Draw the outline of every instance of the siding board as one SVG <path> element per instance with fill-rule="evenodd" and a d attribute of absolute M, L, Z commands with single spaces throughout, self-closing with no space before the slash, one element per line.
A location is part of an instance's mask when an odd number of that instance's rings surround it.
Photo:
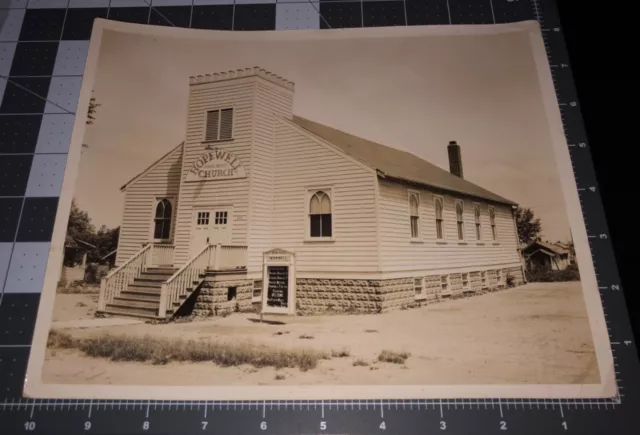
<path fill-rule="evenodd" d="M 173 197 L 173 209 L 174 217 L 172 221 L 173 230 L 175 230 L 175 216 L 177 209 L 182 151 L 182 147 L 178 147 L 166 156 L 158 164 L 129 185 L 125 190 L 121 229 L 118 244 L 118 250 L 116 258 L 116 265 L 122 264 L 142 248 L 143 244 L 150 242 L 152 237 L 153 214 L 156 197 Z"/>
<path fill-rule="evenodd" d="M 444 209 L 443 213 L 445 241 L 438 241 L 436 235 L 434 193 L 426 189 L 410 188 L 420 192 L 420 227 L 421 243 L 412 242 L 410 236 L 408 197 L 407 187 L 401 184 L 379 179 L 380 199 L 381 263 L 383 272 L 396 272 L 400 271 L 450 269 L 472 267 L 480 269 L 506 265 L 519 266 L 518 246 L 510 206 L 495 204 L 498 239 L 495 243 L 491 237 L 491 230 L 487 203 L 445 195 L 435 194 L 444 198 Z M 464 208 L 464 241 L 459 241 L 457 235 L 455 200 L 463 200 Z M 476 240 L 473 203 L 479 203 L 481 210 L 481 241 Z"/>

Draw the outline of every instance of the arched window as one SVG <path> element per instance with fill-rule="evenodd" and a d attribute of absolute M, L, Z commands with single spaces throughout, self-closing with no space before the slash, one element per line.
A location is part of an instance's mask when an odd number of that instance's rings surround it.
<path fill-rule="evenodd" d="M 409 197 L 410 219 L 410 224 L 411 238 L 415 239 L 420 237 L 419 226 L 419 198 L 418 193 L 414 192 L 410 192 Z"/>
<path fill-rule="evenodd" d="M 169 199 L 163 198 L 158 201 L 156 206 L 154 222 L 154 239 L 160 241 L 166 241 L 170 240 L 171 232 L 172 209 L 172 205 Z"/>
<path fill-rule="evenodd" d="M 435 197 L 435 209 L 436 227 L 436 231 L 437 239 L 440 240 L 444 239 L 444 234 L 443 211 L 443 199 L 440 197 Z"/>
<path fill-rule="evenodd" d="M 489 213 L 491 229 L 492 237 L 493 241 L 497 240 L 497 235 L 495 210 L 493 207 L 489 207 Z"/>
<path fill-rule="evenodd" d="M 480 206 L 477 204 L 475 204 L 474 207 L 475 228 L 476 234 L 476 238 L 477 240 L 481 240 L 482 233 L 481 228 L 481 215 Z"/>
<path fill-rule="evenodd" d="M 456 203 L 456 210 L 457 230 L 458 240 L 464 240 L 464 222 L 463 203 L 459 201 L 457 202 Z"/>
<path fill-rule="evenodd" d="M 323 237 L 332 237 L 332 215 L 331 198 L 325 191 L 316 191 L 311 197 L 309 207 L 310 237 L 314 238 Z"/>

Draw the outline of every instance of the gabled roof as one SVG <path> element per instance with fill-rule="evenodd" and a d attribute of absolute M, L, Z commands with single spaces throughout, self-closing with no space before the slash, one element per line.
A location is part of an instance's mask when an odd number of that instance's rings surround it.
<path fill-rule="evenodd" d="M 536 249 L 544 252 L 548 255 L 557 255 L 566 254 L 567 250 L 557 245 L 546 242 L 540 241 L 534 241 L 528 245 L 524 250 L 529 251 Z"/>
<path fill-rule="evenodd" d="M 181 143 L 166 153 L 155 161 L 145 169 L 132 178 L 123 185 L 119 190 L 123 191 L 130 185 L 136 181 L 141 177 L 151 170 L 160 163 L 177 149 L 183 146 L 184 142 Z"/>
<path fill-rule="evenodd" d="M 298 116 L 293 116 L 293 122 L 304 129 L 337 147 L 347 154 L 376 169 L 381 176 L 388 178 L 420 184 L 434 188 L 510 205 L 518 205 L 516 203 L 489 191 L 475 184 L 454 175 L 449 172 L 410 153 L 379 144 L 306 119 Z"/>

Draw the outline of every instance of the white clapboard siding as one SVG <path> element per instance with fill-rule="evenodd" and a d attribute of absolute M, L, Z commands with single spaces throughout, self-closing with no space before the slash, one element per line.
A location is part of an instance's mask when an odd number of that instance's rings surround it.
<path fill-rule="evenodd" d="M 124 192 L 124 205 L 116 261 L 117 266 L 122 264 L 142 248 L 143 244 L 152 241 L 156 198 L 170 197 L 174 206 L 173 210 L 172 233 L 176 228 L 175 223 L 176 207 L 180 182 L 182 150 L 180 145 L 127 186 Z"/>
<path fill-rule="evenodd" d="M 190 85 L 185 148 L 182 169 L 182 181 L 180 189 L 180 201 L 178 209 L 176 230 L 174 238 L 176 247 L 174 260 L 177 266 L 185 263 L 189 260 L 191 220 L 194 206 L 213 206 L 232 205 L 231 224 L 231 244 L 247 245 L 247 223 L 249 188 L 251 144 L 253 135 L 252 124 L 255 78 L 248 77 L 239 79 L 209 83 Z M 233 108 L 233 139 L 213 143 L 214 147 L 230 152 L 238 158 L 244 167 L 247 177 L 243 179 L 221 180 L 213 182 L 183 182 L 192 163 L 205 152 L 205 128 L 207 111 Z"/>
<path fill-rule="evenodd" d="M 259 78 L 256 81 L 256 87 L 254 117 L 254 144 L 252 153 L 250 207 L 249 221 L 248 274 L 258 274 L 262 271 L 263 253 L 271 248 L 272 214 L 274 198 L 273 171 L 276 162 L 274 143 L 276 122 L 276 117 L 283 117 L 292 120 L 293 91 Z"/>
<path fill-rule="evenodd" d="M 487 202 L 435 193 L 444 198 L 444 209 L 443 213 L 445 240 L 440 242 L 436 237 L 434 193 L 426 189 L 410 189 L 420 191 L 419 228 L 422 243 L 411 240 L 408 194 L 407 186 L 397 183 L 379 179 L 380 202 L 381 264 L 383 272 L 434 270 L 476 267 L 480 270 L 493 266 L 506 265 L 520 266 L 517 239 L 510 205 L 495 205 L 498 240 L 494 242 L 491 235 L 488 207 Z M 464 209 L 464 241 L 459 241 L 457 233 L 455 203 L 459 199 L 463 199 Z M 476 239 L 473 203 L 479 203 L 481 208 L 481 241 Z"/>
<path fill-rule="evenodd" d="M 378 267 L 376 228 L 375 189 L 376 177 L 375 172 L 329 146 L 320 143 L 286 121 L 279 121 L 276 131 L 276 152 L 274 170 L 274 197 L 272 232 L 272 246 L 296 252 L 296 273 L 317 272 L 376 272 Z M 333 242 L 310 242 L 305 240 L 308 223 L 306 204 L 309 189 L 331 188 L 331 199 L 333 226 Z"/>

